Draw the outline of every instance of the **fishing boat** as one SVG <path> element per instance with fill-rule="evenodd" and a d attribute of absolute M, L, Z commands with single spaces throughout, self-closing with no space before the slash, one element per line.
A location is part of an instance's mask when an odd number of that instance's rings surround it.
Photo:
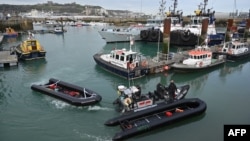
<path fill-rule="evenodd" d="M 129 80 L 143 77 L 149 73 L 148 63 L 146 58 L 139 54 L 138 52 L 132 51 L 131 47 L 134 43 L 133 37 L 130 37 L 130 48 L 129 50 L 123 49 L 115 49 L 111 51 L 112 52 L 107 54 L 103 53 L 96 53 L 93 57 L 95 61 L 99 66 L 108 71 L 119 76 Z"/>
<path fill-rule="evenodd" d="M 119 125 L 121 129 L 121 131 L 116 133 L 112 139 L 113 140 L 123 140 L 139 134 L 151 131 L 154 129 L 173 124 L 173 123 L 177 122 L 196 116 L 200 115 L 206 111 L 207 106 L 205 102 L 197 98 L 190 98 L 188 99 L 184 99 L 177 101 L 173 103 L 163 105 L 160 107 L 151 108 L 147 110 L 143 111 L 143 113 L 139 115 L 137 113 L 128 115 L 124 116 L 126 115 L 119 116 L 113 119 L 119 119 L 119 121 L 117 125 Z M 113 120 L 112 119 L 107 122 L 105 123 L 107 126 L 111 126 L 108 123 Z"/>
<path fill-rule="evenodd" d="M 202 32 L 202 26 L 206 26 L 201 24 L 204 19 L 208 19 L 208 24 L 206 30 L 207 35 L 209 36 L 209 40 L 208 45 L 209 46 L 220 44 L 221 44 L 224 39 L 224 34 L 222 33 L 218 33 L 215 26 L 215 11 L 211 11 L 211 9 L 206 9 L 206 8 L 208 1 L 209 0 L 204 0 L 204 4 L 200 4 L 197 10 L 193 11 L 195 12 L 195 15 L 191 16 L 190 19 L 191 19 L 189 24 L 185 25 L 182 29 L 171 31 L 170 36 L 170 44 L 175 46 L 182 47 L 193 47 L 198 44 L 198 39 Z M 204 5 L 204 7 L 201 6 Z"/>
<path fill-rule="evenodd" d="M 182 16 L 183 12 L 179 11 L 180 10 L 176 11 L 177 4 L 177 0 L 174 0 L 174 6 L 173 4 L 174 9 L 173 10 L 169 10 L 169 12 L 165 12 L 165 6 L 166 2 L 165 0 L 161 0 L 160 3 L 159 11 L 159 15 L 154 18 L 148 19 L 147 20 L 146 26 L 150 27 L 151 26 L 153 28 L 144 29 L 146 30 L 141 30 L 140 34 L 142 41 L 151 42 L 158 42 L 163 40 L 163 28 L 164 22 L 163 24 L 165 18 L 171 19 L 171 26 L 170 30 L 172 31 L 179 30 L 183 28 L 182 25 L 183 18 Z"/>
<path fill-rule="evenodd" d="M 123 42 L 128 42 L 130 41 L 130 37 L 133 36 L 134 40 L 137 41 L 141 40 L 140 35 L 140 31 L 145 28 L 142 24 L 138 24 L 136 25 L 132 25 L 126 28 L 113 28 L 107 29 L 103 28 L 103 29 L 98 31 L 98 32 L 102 38 L 103 39 L 107 42 L 106 43 Z"/>
<path fill-rule="evenodd" d="M 235 61 L 246 58 L 250 57 L 250 45 L 249 43 L 236 40 L 232 41 L 229 41 L 224 43 L 223 46 L 218 48 L 218 51 L 214 52 L 215 54 L 226 55 L 226 60 L 231 61 Z"/>
<path fill-rule="evenodd" d="M 117 89 L 119 91 L 117 91 L 119 96 L 113 103 L 118 111 L 122 111 L 122 113 L 126 112 L 127 113 L 131 113 L 131 114 L 136 112 L 157 106 L 158 103 L 163 102 L 170 103 L 169 92 L 168 87 L 165 86 L 159 83 L 156 85 L 156 89 L 152 92 L 149 91 L 149 92 L 145 94 L 141 94 L 141 87 L 137 85 L 138 86 L 131 86 L 128 88 L 123 85 L 119 85 Z M 184 98 L 188 92 L 190 85 L 186 84 L 188 85 L 179 86 L 175 94 L 175 100 L 173 101 L 179 100 Z"/>
<path fill-rule="evenodd" d="M 9 27 L 8 29 L 7 27 L 5 33 L 3 33 L 3 36 L 7 38 L 10 37 L 17 37 L 18 36 L 18 32 L 16 32 L 13 28 Z"/>
<path fill-rule="evenodd" d="M 96 104 L 102 100 L 102 97 L 97 93 L 89 89 L 82 87 L 63 81 L 54 78 L 50 78 L 48 83 L 44 84 L 33 84 L 31 87 L 31 89 L 42 93 L 56 98 L 64 101 L 73 105 L 78 106 L 84 106 Z"/>
<path fill-rule="evenodd" d="M 46 54 L 46 52 L 43 47 L 37 39 L 34 39 L 31 33 L 29 33 L 29 35 L 28 39 L 25 40 L 15 47 L 15 51 L 18 57 L 18 59 L 23 60 L 27 60 L 40 59 L 45 58 Z"/>
<path fill-rule="evenodd" d="M 172 65 L 171 66 L 172 69 L 177 72 L 193 72 L 203 70 L 207 70 L 205 69 L 211 68 L 224 64 L 226 60 L 225 61 L 225 56 L 223 55 L 214 54 L 211 50 L 207 45 L 201 45 L 203 46 L 199 46 L 194 49 L 188 51 L 188 57 L 182 61 L 178 62 L 176 62 Z"/>

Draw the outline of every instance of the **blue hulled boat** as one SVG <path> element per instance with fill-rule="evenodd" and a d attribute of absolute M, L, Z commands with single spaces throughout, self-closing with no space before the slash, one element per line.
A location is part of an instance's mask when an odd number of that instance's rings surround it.
<path fill-rule="evenodd" d="M 104 69 L 112 73 L 127 79 L 134 79 L 142 77 L 148 74 L 149 72 L 148 63 L 146 59 L 147 58 L 143 59 L 143 56 L 142 56 L 137 52 L 132 51 L 131 46 L 132 46 L 134 41 L 131 38 L 130 45 L 130 50 L 122 49 L 115 49 L 111 51 L 112 52 L 108 54 L 98 53 L 93 56 L 94 59 L 97 64 Z"/>

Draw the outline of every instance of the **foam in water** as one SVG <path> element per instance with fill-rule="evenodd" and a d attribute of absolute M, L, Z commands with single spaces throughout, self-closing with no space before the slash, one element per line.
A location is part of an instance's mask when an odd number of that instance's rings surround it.
<path fill-rule="evenodd" d="M 88 109 L 88 111 L 102 111 L 100 110 L 105 111 L 111 111 L 112 109 L 107 107 L 95 106 L 89 106 Z"/>
<path fill-rule="evenodd" d="M 81 133 L 75 129 L 74 128 L 74 132 L 76 132 L 80 137 L 84 139 L 84 138 L 88 137 L 86 138 L 89 138 L 94 141 L 112 141 L 112 139 L 109 139 L 112 137 L 105 137 L 97 136 L 86 133 Z"/>

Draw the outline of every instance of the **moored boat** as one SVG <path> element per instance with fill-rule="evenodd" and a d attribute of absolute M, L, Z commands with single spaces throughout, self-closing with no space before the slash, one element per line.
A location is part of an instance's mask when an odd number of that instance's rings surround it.
<path fill-rule="evenodd" d="M 93 57 L 95 61 L 97 64 L 98 65 L 104 69 L 112 73 L 122 77 L 126 79 L 134 79 L 142 77 L 148 74 L 149 72 L 148 63 L 146 59 L 143 59 L 143 55 L 142 57 L 138 52 L 132 51 L 131 47 L 133 44 L 134 40 L 132 39 L 131 38 L 130 45 L 130 50 L 122 49 L 115 49 L 111 51 L 112 52 L 107 54 L 101 53 L 96 53 Z"/>
<path fill-rule="evenodd" d="M 183 72 L 193 72 L 203 70 L 214 67 L 218 66 L 225 63 L 226 60 L 225 59 L 224 55 L 217 55 L 213 53 L 209 47 L 206 46 L 208 45 L 202 45 L 204 46 L 199 46 L 194 49 L 188 51 L 188 58 L 180 62 L 175 62 L 171 67 L 174 71 Z"/>
<path fill-rule="evenodd" d="M 18 57 L 18 59 L 25 60 L 41 59 L 46 57 L 46 52 L 43 47 L 37 39 L 33 39 L 31 35 L 28 37 L 29 38 L 25 40 L 21 43 L 15 47 L 15 51 Z"/>
<path fill-rule="evenodd" d="M 57 34 L 62 34 L 66 31 L 61 27 L 55 27 L 54 29 L 54 33 Z"/>
<path fill-rule="evenodd" d="M 118 126 L 119 125 L 122 130 L 114 135 L 113 140 L 123 140 L 136 135 L 158 128 L 160 128 L 164 126 L 170 125 L 176 122 L 199 115 L 205 112 L 207 107 L 206 103 L 203 101 L 197 98 L 191 98 L 187 99 L 184 99 L 177 101 L 173 103 L 162 105 L 161 107 L 148 109 L 144 114 L 139 115 L 133 114 L 129 117 L 125 119 L 120 118 L 119 122 Z"/>
<path fill-rule="evenodd" d="M 236 41 L 228 41 L 230 42 L 225 42 L 222 47 L 219 47 L 219 50 L 213 53 L 218 54 L 226 55 L 226 59 L 230 61 L 235 61 L 246 58 L 250 57 L 250 44 L 246 42 Z"/>
<path fill-rule="evenodd" d="M 3 35 L 5 37 L 17 37 L 18 36 L 18 32 L 16 32 L 13 28 L 9 27 L 10 28 L 6 28 L 5 34 L 4 32 Z"/>
<path fill-rule="evenodd" d="M 67 82 L 52 78 L 50 78 L 48 83 L 39 85 L 37 84 L 33 84 L 31 87 L 31 89 L 42 93 L 56 98 L 64 101 L 73 105 L 78 106 L 84 106 L 96 104 L 102 100 L 102 97 L 97 93 L 89 89 L 72 84 Z"/>
<path fill-rule="evenodd" d="M 98 31 L 100 35 L 106 42 L 106 43 L 123 42 L 128 42 L 130 41 L 130 37 L 133 36 L 134 40 L 137 41 L 141 40 L 140 33 L 141 30 L 146 28 L 141 24 L 137 24 L 139 25 L 131 25 L 130 27 L 126 28 L 117 28 L 107 29 L 103 28 L 103 29 Z"/>
<path fill-rule="evenodd" d="M 156 17 L 152 19 L 147 19 L 147 26 L 151 26 L 153 28 L 149 28 L 141 31 L 140 34 L 142 41 L 151 42 L 158 42 L 163 40 L 163 22 L 165 18 L 171 19 L 171 26 L 170 30 L 173 31 L 182 29 L 182 22 L 183 20 L 182 15 L 183 13 L 179 11 L 181 10 L 176 11 L 177 3 L 178 3 L 177 0 L 174 0 L 173 9 L 174 10 L 171 10 L 165 14 L 164 9 L 165 11 L 165 7 L 166 1 L 162 0 L 161 2 L 160 0 L 159 16 Z"/>
<path fill-rule="evenodd" d="M 132 86 L 128 88 L 123 85 L 119 85 L 117 89 L 119 90 L 117 92 L 119 96 L 113 103 L 116 107 L 117 110 L 120 111 L 132 114 L 133 113 L 157 106 L 158 103 L 162 102 L 171 103 L 169 95 L 169 88 L 159 83 L 156 86 L 156 90 L 155 90 L 151 92 L 149 91 L 148 93 L 144 94 L 141 93 L 141 87 L 137 85 L 138 86 Z M 182 86 L 177 87 L 177 91 L 175 93 L 174 101 L 176 101 L 184 98 L 188 92 L 190 85 L 187 84 Z"/>
<path fill-rule="evenodd" d="M 217 32 L 215 25 L 215 11 L 211 11 L 211 9 L 206 9 L 206 8 L 208 1 L 209 0 L 204 0 L 204 4 L 200 4 L 198 10 L 195 10 L 195 15 L 191 16 L 191 18 L 190 23 L 184 26 L 183 29 L 171 31 L 170 37 L 170 44 L 175 46 L 182 47 L 193 47 L 198 44 L 199 36 L 203 35 L 202 34 L 202 30 L 205 29 L 204 32 L 206 32 L 209 39 L 208 46 L 217 45 L 217 44 L 221 44 L 224 39 L 224 35 L 220 33 Z M 206 20 L 204 19 L 208 19 L 208 25 L 204 24 L 203 25 L 203 20 Z M 208 28 L 204 28 L 201 26 L 204 26 Z"/>

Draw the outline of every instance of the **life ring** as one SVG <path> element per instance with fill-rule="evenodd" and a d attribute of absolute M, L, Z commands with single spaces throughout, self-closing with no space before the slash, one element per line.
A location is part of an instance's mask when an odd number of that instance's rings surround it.
<path fill-rule="evenodd" d="M 188 31 L 184 31 L 180 33 L 181 39 L 184 41 L 189 41 L 191 37 L 191 33 L 190 30 L 186 30 Z"/>
<path fill-rule="evenodd" d="M 203 62 L 200 62 L 199 65 L 201 68 L 203 66 Z"/>
<path fill-rule="evenodd" d="M 142 30 L 140 34 L 140 37 L 143 39 L 147 39 L 149 34 L 149 31 L 147 30 Z"/>
<path fill-rule="evenodd" d="M 133 70 L 135 68 L 135 64 L 134 63 L 130 63 L 129 66 L 129 68 Z"/>
<path fill-rule="evenodd" d="M 144 67 L 148 66 L 147 65 L 147 61 L 145 60 L 143 61 L 142 61 L 141 65 Z"/>
<path fill-rule="evenodd" d="M 211 57 L 210 53 L 209 55 L 208 53 L 208 57 Z"/>

